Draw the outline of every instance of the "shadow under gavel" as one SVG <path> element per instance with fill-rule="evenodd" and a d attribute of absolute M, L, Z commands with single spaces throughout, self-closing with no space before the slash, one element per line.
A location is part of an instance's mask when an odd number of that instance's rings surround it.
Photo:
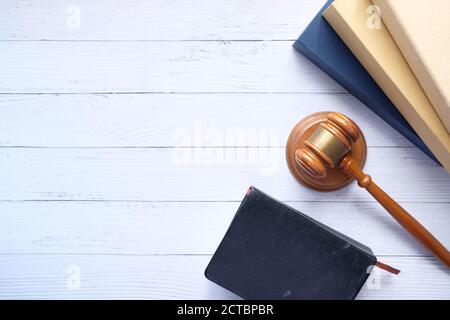
<path fill-rule="evenodd" d="M 342 114 L 333 112 L 320 112 L 303 119 L 293 130 L 290 135 L 286 150 L 287 161 L 291 172 L 300 182 L 307 186 L 320 191 L 330 191 L 340 189 L 355 179 L 359 186 L 367 190 L 386 210 L 394 219 L 418 241 L 444 263 L 448 267 L 450 267 L 450 253 L 429 231 L 395 201 L 373 182 L 371 177 L 361 170 L 366 158 L 367 146 L 363 135 L 359 127 L 351 120 Z"/>

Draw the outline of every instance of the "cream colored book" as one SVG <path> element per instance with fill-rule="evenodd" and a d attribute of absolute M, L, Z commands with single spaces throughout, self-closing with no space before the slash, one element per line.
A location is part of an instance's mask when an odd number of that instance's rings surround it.
<path fill-rule="evenodd" d="M 434 109 L 395 42 L 377 14 L 377 10 L 369 0 L 335 0 L 323 15 L 391 100 L 450 174 L 450 135 Z"/>
<path fill-rule="evenodd" d="M 374 4 L 379 6 L 383 21 L 409 64 L 415 75 L 447 129 L 450 133 L 450 15 L 450 0 L 373 0 Z"/>

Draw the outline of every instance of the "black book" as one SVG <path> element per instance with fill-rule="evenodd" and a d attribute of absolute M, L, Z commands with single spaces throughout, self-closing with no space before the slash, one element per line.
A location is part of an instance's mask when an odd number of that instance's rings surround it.
<path fill-rule="evenodd" d="M 316 221 L 304 214 L 272 198 L 255 188 L 250 187 L 228 230 L 206 269 L 205 277 L 245 299 L 255 300 L 266 299 L 354 299 L 368 278 L 373 267 L 378 261 L 370 248 Z"/>

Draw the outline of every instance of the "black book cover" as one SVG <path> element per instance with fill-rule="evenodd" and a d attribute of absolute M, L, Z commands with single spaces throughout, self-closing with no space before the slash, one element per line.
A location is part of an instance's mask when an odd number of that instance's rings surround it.
<path fill-rule="evenodd" d="M 272 198 L 252 186 L 247 193 L 223 239 L 206 269 L 205 277 L 245 299 L 255 300 L 264 299 L 354 299 L 364 284 L 377 260 L 371 249 L 344 235 L 316 221 L 304 214 Z"/>

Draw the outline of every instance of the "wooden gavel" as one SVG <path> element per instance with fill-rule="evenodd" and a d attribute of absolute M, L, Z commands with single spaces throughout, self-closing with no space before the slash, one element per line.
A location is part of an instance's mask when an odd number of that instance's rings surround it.
<path fill-rule="evenodd" d="M 373 182 L 370 176 L 364 173 L 361 169 L 365 162 L 367 146 L 363 135 L 359 127 L 351 120 L 342 114 L 333 112 L 322 112 L 311 115 L 300 122 L 292 131 L 287 144 L 286 154 L 289 167 L 293 175 L 302 183 L 314 189 L 322 191 L 332 191 L 343 187 L 355 179 L 360 187 L 364 188 L 383 206 L 396 221 L 446 265 L 450 268 L 450 253 L 431 233 L 412 216 Z"/>

